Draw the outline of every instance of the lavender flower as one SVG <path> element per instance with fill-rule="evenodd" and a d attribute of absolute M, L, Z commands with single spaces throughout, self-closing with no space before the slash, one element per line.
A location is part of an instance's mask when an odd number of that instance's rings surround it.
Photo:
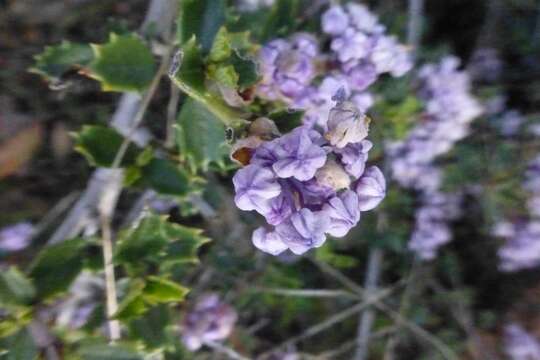
<path fill-rule="evenodd" d="M 31 223 L 27 222 L 22 222 L 6 227 L 0 230 L 0 251 L 10 252 L 19 251 L 25 248 L 30 244 L 32 236 L 34 232 L 34 227 Z"/>
<path fill-rule="evenodd" d="M 352 102 L 345 101 L 346 93 L 343 87 L 333 98 L 337 100 L 337 105 L 328 112 L 332 113 L 329 129 L 324 138 L 320 132 L 305 125 L 297 127 L 289 133 L 274 139 L 264 140 L 254 149 L 248 165 L 237 172 L 233 179 L 236 193 L 235 200 L 238 207 L 243 210 L 255 210 L 264 216 L 269 226 L 259 228 L 253 233 L 252 241 L 257 248 L 272 255 L 278 255 L 288 249 L 298 255 L 320 246 L 325 242 L 327 234 L 340 237 L 346 235 L 359 221 L 361 211 L 368 211 L 377 206 L 385 196 L 386 186 L 384 176 L 377 167 L 371 167 L 364 171 L 366 161 L 372 144 L 366 140 L 367 130 L 363 124 L 361 129 L 356 129 L 363 116 L 354 106 Z M 345 130 L 337 142 L 332 143 L 334 136 L 329 136 L 332 130 L 350 126 L 352 131 Z"/>
<path fill-rule="evenodd" d="M 510 224 L 505 222 L 506 227 L 511 227 L 511 233 L 504 234 L 502 237 L 506 239 L 506 243 L 498 250 L 498 254 L 500 261 L 499 267 L 501 271 L 510 272 L 517 271 L 536 267 L 540 265 L 540 222 L 537 221 L 533 222 L 526 222 Z M 499 236 L 501 235 L 500 228 L 503 225 L 499 224 Z"/>
<path fill-rule="evenodd" d="M 352 176 L 357 178 L 361 176 L 364 171 L 368 156 L 368 151 L 372 148 L 373 144 L 367 140 L 363 140 L 362 142 L 348 145 L 341 149 L 336 149 L 335 153 L 340 154 L 339 159 L 345 170 Z"/>
<path fill-rule="evenodd" d="M 347 190 L 331 199 L 324 205 L 323 209 L 330 218 L 330 225 L 327 231 L 330 235 L 337 237 L 345 236 L 351 228 L 355 226 L 360 221 L 360 210 L 358 205 L 359 203 L 358 195 L 354 192 L 350 190 Z"/>
<path fill-rule="evenodd" d="M 536 360 L 540 359 L 540 342 L 530 334 L 525 331 L 522 327 L 516 324 L 510 324 L 505 327 L 504 332 L 504 337 L 505 351 L 511 360 Z"/>
<path fill-rule="evenodd" d="M 309 135 L 309 129 L 303 127 L 299 127 L 291 132 L 277 140 L 278 146 L 274 149 L 278 160 L 273 164 L 273 168 L 278 177 L 285 178 L 294 177 L 299 180 L 303 181 L 308 180 L 314 176 L 316 171 L 326 163 L 326 152 L 319 146 L 314 144 Z"/>
<path fill-rule="evenodd" d="M 280 100 L 290 104 L 298 97 L 317 75 L 317 69 L 318 45 L 316 39 L 312 36 L 306 33 L 299 33 L 292 37 L 290 41 L 279 39 L 273 41 L 266 45 L 261 49 L 259 58 L 262 80 L 257 89 L 257 96 L 270 100 Z"/>
<path fill-rule="evenodd" d="M 459 214 L 459 208 L 460 196 L 452 195 L 441 193 L 431 193 L 425 195 L 422 199 L 422 204 L 416 213 L 416 224 L 408 246 L 411 251 L 415 252 L 420 259 L 429 260 L 436 258 L 438 248 L 451 241 L 452 236 L 448 222 L 455 219 Z"/>
<path fill-rule="evenodd" d="M 373 209 L 379 205 L 379 204 L 384 198 L 386 194 L 386 182 L 383 174 L 376 166 L 372 166 L 365 171 L 363 175 L 358 181 L 355 186 L 355 190 L 358 197 L 360 211 L 368 211 Z"/>
<path fill-rule="evenodd" d="M 305 207 L 296 212 L 287 220 L 276 227 L 276 232 L 281 238 L 281 239 L 293 253 L 300 255 L 312 248 L 320 247 L 326 240 L 325 232 L 327 232 L 329 227 L 329 220 L 325 213 L 321 212 L 313 212 Z"/>
<path fill-rule="evenodd" d="M 324 13 L 321 20 L 322 24 L 322 28 L 325 33 L 333 35 L 337 35 L 342 34 L 349 25 L 349 18 L 347 14 L 341 6 L 332 6 L 329 10 Z"/>
<path fill-rule="evenodd" d="M 217 294 L 208 294 L 198 300 L 193 309 L 185 315 L 182 325 L 182 340 L 186 347 L 191 351 L 197 351 L 206 341 L 217 341 L 225 339 L 229 336 L 233 329 L 237 319 L 237 314 L 234 309 L 220 300 Z"/>
<path fill-rule="evenodd" d="M 268 210 L 270 205 L 269 200 L 278 196 L 281 192 L 281 188 L 273 172 L 268 169 L 260 167 L 256 165 L 249 165 L 238 171 L 233 178 L 233 182 L 236 191 L 235 202 L 240 209 L 248 211 L 255 210 L 262 214 Z"/>

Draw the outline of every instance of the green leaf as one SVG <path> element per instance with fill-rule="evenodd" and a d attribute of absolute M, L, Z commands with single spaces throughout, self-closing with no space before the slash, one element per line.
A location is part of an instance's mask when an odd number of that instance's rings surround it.
<path fill-rule="evenodd" d="M 83 360 L 143 360 L 144 358 L 142 355 L 137 353 L 137 351 L 131 348 L 124 345 L 109 345 L 103 344 L 101 345 L 90 345 L 82 347 L 78 352 Z"/>
<path fill-rule="evenodd" d="M 161 216 L 151 214 L 143 218 L 136 228 L 120 234 L 120 238 L 116 248 L 115 261 L 120 263 L 136 265 L 141 262 L 147 259 L 156 259 L 170 240 L 164 235 L 163 228 L 167 222 L 166 218 Z"/>
<path fill-rule="evenodd" d="M 178 21 L 178 38 L 181 45 L 189 41 L 193 36 L 197 37 L 202 45 L 202 47 L 205 52 L 209 51 L 216 35 L 219 29 L 225 20 L 226 9 L 224 0 L 181 0 L 180 11 Z"/>
<path fill-rule="evenodd" d="M 52 245 L 46 247 L 39 253 L 31 266 L 29 276 L 33 281 L 37 290 L 37 294 L 39 298 L 46 298 L 66 290 L 83 268 L 83 256 L 87 243 L 85 239 L 76 238 Z"/>
<path fill-rule="evenodd" d="M 29 304 L 34 297 L 36 292 L 35 288 L 31 281 L 22 273 L 13 266 L 6 271 L 0 272 L 0 303 L 5 304 L 22 305 Z"/>
<path fill-rule="evenodd" d="M 225 131 L 224 127 L 215 116 L 202 105 L 194 100 L 188 99 L 184 104 L 179 114 L 177 121 L 177 135 L 176 140 L 179 147 L 181 157 L 187 161 L 193 169 L 200 169 L 204 171 L 208 168 L 209 163 L 222 163 L 228 152 L 225 143 Z"/>
<path fill-rule="evenodd" d="M 272 7 L 271 12 L 266 22 L 263 26 L 262 40 L 267 41 L 273 38 L 280 37 L 285 37 L 294 31 L 299 8 L 299 4 L 298 0 L 277 0 Z"/>
<path fill-rule="evenodd" d="M 129 337 L 135 339 L 141 339 L 147 347 L 152 348 L 164 347 L 168 339 L 166 328 L 171 324 L 172 320 L 171 312 L 169 307 L 165 305 L 159 305 L 151 308 L 141 317 L 137 318 L 130 322 L 128 327 L 129 333 Z"/>
<path fill-rule="evenodd" d="M 120 147 L 124 140 L 123 136 L 114 130 L 104 126 L 99 126 L 85 125 L 80 132 L 74 135 L 75 141 L 75 149 L 86 157 L 87 161 L 94 166 L 107 167 L 111 166 Z M 132 164 L 136 161 L 139 151 L 135 145 L 130 144 L 122 161 L 121 166 Z"/>
<path fill-rule="evenodd" d="M 235 50 L 231 58 L 231 62 L 239 78 L 238 83 L 239 89 L 243 90 L 252 86 L 259 80 L 258 68 L 255 61 L 247 57 L 242 56 Z"/>
<path fill-rule="evenodd" d="M 146 165 L 141 170 L 141 175 L 142 181 L 149 185 L 153 189 L 157 192 L 164 195 L 169 195 L 184 196 L 188 194 L 191 188 L 189 177 L 185 170 L 176 165 L 170 161 L 163 159 L 154 158 Z"/>
<path fill-rule="evenodd" d="M 181 53 L 182 55 L 180 60 L 181 62 L 180 66 L 177 72 L 172 75 L 184 86 L 181 88 L 189 94 L 194 90 L 202 94 L 205 90 L 204 80 L 205 81 L 204 65 L 200 48 L 194 36 L 186 43 L 182 47 Z"/>
<path fill-rule="evenodd" d="M 223 64 L 211 64 L 208 68 L 208 72 L 209 78 L 215 81 L 220 84 L 234 89 L 238 87 L 239 76 L 236 71 L 233 65 Z"/>
<path fill-rule="evenodd" d="M 1 356 L 1 359 L 6 360 L 34 360 L 38 358 L 38 350 L 35 343 L 27 329 L 23 329 L 16 334 L 5 339 L 0 342 L 0 349 L 3 348 L 7 349 L 7 354 Z"/>
<path fill-rule="evenodd" d="M 155 75 L 156 67 L 151 51 L 145 43 L 137 36 L 133 34 L 119 35 L 111 33 L 109 38 L 109 42 L 103 45 L 92 45 L 94 52 L 95 58 L 90 65 L 91 72 L 91 76 L 100 81 L 104 91 L 134 91 L 141 92 L 149 85 Z"/>
<path fill-rule="evenodd" d="M 199 261 L 197 256 L 198 250 L 201 246 L 211 241 L 210 239 L 202 235 L 202 230 L 200 229 L 188 227 L 177 224 L 170 224 L 170 226 L 165 227 L 164 231 L 168 237 L 176 240 L 169 244 L 166 253 L 166 257 L 168 264 L 187 263 L 196 263 Z"/>
<path fill-rule="evenodd" d="M 143 314 L 147 311 L 148 307 L 143 297 L 143 290 L 145 286 L 144 282 L 138 279 L 131 282 L 131 288 L 128 293 L 125 297 L 121 302 L 118 309 L 117 313 L 112 317 L 123 321 L 131 319 L 138 317 Z"/>
<path fill-rule="evenodd" d="M 278 128 L 281 132 L 286 133 L 297 127 L 301 125 L 304 114 L 304 110 L 298 110 L 286 109 L 284 110 L 276 111 L 268 115 L 269 118 L 275 122 Z"/>
<path fill-rule="evenodd" d="M 219 62 L 227 60 L 231 56 L 232 52 L 232 46 L 230 38 L 230 35 L 225 27 L 221 27 L 214 40 L 209 56 L 209 60 L 213 62 Z"/>
<path fill-rule="evenodd" d="M 143 291 L 144 298 L 147 302 L 156 304 L 159 303 L 178 302 L 183 300 L 189 291 L 188 289 L 184 287 L 179 285 L 174 282 L 167 279 L 154 276 L 150 276 L 147 280 L 146 285 Z"/>
<path fill-rule="evenodd" d="M 182 302 L 189 291 L 188 289 L 172 281 L 165 278 L 155 276 L 151 276 L 143 280 L 137 279 L 132 282 L 130 291 L 122 301 L 117 312 L 113 317 L 123 321 L 136 318 L 144 314 L 153 306 L 160 304 Z"/>
<path fill-rule="evenodd" d="M 63 75 L 70 70 L 85 67 L 91 62 L 94 56 L 90 45 L 86 44 L 74 43 L 68 41 L 64 41 L 60 44 L 55 46 L 47 46 L 42 53 L 35 56 L 35 63 L 33 67 L 29 69 L 30 72 L 38 74 L 44 77 L 47 81 L 54 82 L 60 81 Z"/>

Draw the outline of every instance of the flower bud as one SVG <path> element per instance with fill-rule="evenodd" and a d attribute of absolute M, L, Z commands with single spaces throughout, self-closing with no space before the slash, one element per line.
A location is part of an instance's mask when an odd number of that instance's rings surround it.
<path fill-rule="evenodd" d="M 342 166 L 332 159 L 328 159 L 325 165 L 316 172 L 315 176 L 319 185 L 327 186 L 335 190 L 345 189 L 349 187 L 351 182 L 350 175 L 346 172 Z"/>
<path fill-rule="evenodd" d="M 328 131 L 325 135 L 325 138 L 334 146 L 341 148 L 345 147 L 348 143 L 356 143 L 360 142 L 368 136 L 369 118 L 363 114 L 361 114 L 353 103 L 348 101 L 344 101 L 338 103 L 335 107 L 331 109 L 328 120 Z"/>

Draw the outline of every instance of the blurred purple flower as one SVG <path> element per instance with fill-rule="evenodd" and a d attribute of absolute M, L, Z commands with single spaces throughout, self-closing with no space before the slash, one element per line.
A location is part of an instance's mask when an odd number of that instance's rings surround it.
<path fill-rule="evenodd" d="M 34 227 L 31 223 L 27 222 L 21 222 L 16 224 L 5 227 L 0 230 L 0 251 L 10 252 L 19 251 L 25 248 L 30 245 L 32 236 L 34 232 Z"/>
<path fill-rule="evenodd" d="M 182 340 L 186 347 L 191 351 L 197 351 L 206 341 L 217 341 L 226 339 L 232 331 L 237 320 L 237 313 L 233 308 L 220 300 L 217 294 L 208 294 L 199 299 L 192 310 L 187 313 L 182 324 Z"/>
<path fill-rule="evenodd" d="M 282 240 L 280 236 L 274 231 L 268 231 L 267 229 L 260 227 L 253 232 L 252 239 L 253 245 L 262 251 L 275 256 L 280 254 L 289 248 Z"/>
<path fill-rule="evenodd" d="M 504 339 L 505 351 L 511 360 L 536 360 L 540 359 L 540 341 L 525 331 L 522 327 L 516 324 L 510 324 L 504 327 Z"/>

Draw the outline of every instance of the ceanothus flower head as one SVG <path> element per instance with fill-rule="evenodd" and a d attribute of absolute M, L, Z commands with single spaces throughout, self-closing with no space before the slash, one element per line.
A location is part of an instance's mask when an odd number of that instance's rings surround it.
<path fill-rule="evenodd" d="M 182 323 L 182 340 L 185 346 L 191 351 L 197 351 L 206 341 L 217 341 L 225 339 L 229 336 L 233 329 L 238 317 L 236 311 L 230 306 L 220 300 L 217 294 L 207 294 L 198 300 L 193 308 L 185 316 Z"/>
<path fill-rule="evenodd" d="M 359 200 L 359 207 L 360 211 L 368 211 L 373 209 L 379 205 L 386 195 L 386 181 L 382 173 L 379 168 L 375 166 L 367 168 L 360 179 L 356 183 L 355 190 Z"/>
<path fill-rule="evenodd" d="M 4 227 L 0 231 L 0 250 L 8 252 L 20 251 L 30 245 L 31 239 L 34 232 L 34 227 L 31 223 L 27 222 L 21 222 L 16 224 Z"/>
<path fill-rule="evenodd" d="M 233 183 L 236 191 L 235 202 L 238 207 L 242 210 L 248 211 L 255 210 L 262 214 L 268 210 L 270 205 L 269 200 L 278 196 L 281 192 L 281 188 L 274 173 L 268 169 L 255 165 L 249 165 L 237 171 L 233 179 Z"/>
<path fill-rule="evenodd" d="M 507 272 L 511 272 L 534 268 L 540 265 L 540 221 L 530 221 L 528 222 L 515 223 L 511 225 L 512 233 L 502 234 L 499 227 L 499 235 L 506 239 L 505 243 L 498 251 L 498 256 L 500 261 L 499 266 L 500 270 Z"/>
<path fill-rule="evenodd" d="M 276 227 L 276 231 L 282 240 L 293 253 L 300 255 L 312 248 L 316 248 L 322 246 L 326 239 L 325 233 L 328 229 L 330 224 L 330 220 L 323 211 L 314 212 L 306 208 L 303 208 L 296 212 L 287 220 Z"/>
<path fill-rule="evenodd" d="M 288 40 L 279 39 L 271 41 L 260 50 L 259 60 L 262 80 L 257 89 L 257 95 L 268 100 L 281 100 L 290 104 L 296 98 L 302 94 L 305 89 L 317 75 L 318 42 L 312 35 L 305 33 L 300 33 L 295 35 Z"/>

